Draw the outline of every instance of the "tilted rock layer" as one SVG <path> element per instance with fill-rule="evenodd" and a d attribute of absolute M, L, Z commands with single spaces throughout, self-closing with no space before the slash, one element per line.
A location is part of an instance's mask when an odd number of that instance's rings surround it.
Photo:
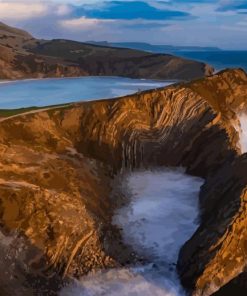
<path fill-rule="evenodd" d="M 178 79 L 187 80 L 206 76 L 213 73 L 213 68 L 203 63 L 185 59 L 166 54 L 153 54 L 146 52 L 128 49 L 115 48 L 95 45 L 66 40 L 53 40 L 49 41 L 36 39 L 26 32 L 0 23 L 0 79 L 36 78 L 51 77 L 93 76 L 120 76 L 136 78 L 165 79 Z"/>
<path fill-rule="evenodd" d="M 213 173 L 209 175 L 200 193 L 201 215 L 201 225 L 190 241 L 183 247 L 181 252 L 178 266 L 183 284 L 189 288 L 189 290 L 194 291 L 193 295 L 210 295 L 246 269 L 247 260 L 245 255 L 247 251 L 246 246 L 246 215 L 245 211 L 246 205 L 246 188 L 247 184 L 246 173 L 246 154 L 240 157 L 230 158 L 225 158 L 223 165 L 219 166 Z M 205 81 L 202 86 L 194 85 L 192 88 L 201 94 L 207 94 L 208 98 L 211 103 L 222 115 L 222 119 L 226 124 L 229 123 L 239 131 L 238 115 L 246 112 L 247 96 L 246 78 L 243 77 L 242 83 L 238 84 L 232 77 L 229 81 L 222 81 L 216 91 L 213 91 L 214 83 L 210 83 L 207 88 Z M 229 130 L 229 126 L 226 126 L 226 130 Z M 247 284 L 244 291 L 247 292 Z M 235 95 L 231 95 L 233 90 Z M 223 75 L 227 75 L 226 71 Z M 217 82 L 213 78 L 212 81 Z"/>
<path fill-rule="evenodd" d="M 209 295 L 243 271 L 244 259 L 240 255 L 242 246 L 237 253 L 232 251 L 239 241 L 243 247 L 246 238 L 244 230 L 245 192 L 246 180 L 242 173 L 244 169 L 245 157 L 240 157 L 237 113 L 245 107 L 247 88 L 247 75 L 241 70 L 227 70 L 211 77 L 186 84 L 180 84 L 136 94 L 117 99 L 80 103 L 7 119 L 0 122 L 0 222 L 2 237 L 0 241 L 0 258 L 4 258 L 0 270 L 6 275 L 0 278 L 0 285 L 7 295 L 16 295 L 16 287 L 20 287 L 17 295 L 36 295 L 37 290 L 42 296 L 56 293 L 62 278 L 66 281 L 69 277 L 82 275 L 93 269 L 115 266 L 126 264 L 126 251 L 116 237 L 111 225 L 111 219 L 114 202 L 110 197 L 114 189 L 113 176 L 120 171 L 157 166 L 185 166 L 189 173 L 205 177 L 206 181 L 201 193 L 202 222 L 198 231 L 182 250 L 178 266 L 183 284 L 196 295 Z"/>

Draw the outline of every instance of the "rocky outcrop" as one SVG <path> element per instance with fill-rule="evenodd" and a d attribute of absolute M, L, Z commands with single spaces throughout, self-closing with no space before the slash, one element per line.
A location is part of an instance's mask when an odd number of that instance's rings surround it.
<path fill-rule="evenodd" d="M 240 151 L 238 147 L 239 137 L 235 127 L 238 122 L 235 112 L 238 108 L 233 103 L 239 100 L 238 107 L 243 109 L 241 95 L 247 88 L 247 75 L 241 70 L 228 70 L 211 77 L 186 84 L 179 84 L 116 99 L 81 103 L 28 114 L 4 120 L 0 125 L 0 222 L 2 237 L 0 241 L 0 257 L 5 258 L 1 267 L 5 270 L 6 277 L 0 278 L 0 286 L 14 296 L 14 286 L 20 286 L 19 295 L 36 295 L 37 289 L 41 295 L 51 295 L 56 292 L 62 280 L 66 281 L 70 276 L 79 276 L 91 270 L 124 264 L 131 261 L 131 251 L 127 252 L 118 240 L 117 232 L 112 230 L 111 219 L 114 203 L 111 197 L 114 187 L 113 178 L 119 171 L 142 167 L 163 166 L 185 166 L 190 173 L 202 176 L 208 180 L 201 191 L 202 222 L 201 227 L 180 253 L 179 270 L 184 285 L 195 293 L 205 291 L 203 295 L 209 295 L 214 289 L 208 287 L 208 273 L 214 279 L 224 265 L 224 276 L 212 282 L 221 286 L 243 271 L 244 261 L 238 252 L 234 252 L 235 258 L 228 258 L 237 241 L 233 239 L 237 234 L 241 234 L 243 245 L 245 240 L 244 225 L 245 198 L 244 191 L 246 181 L 243 173 L 245 169 L 245 156 L 239 157 Z M 221 99 L 217 102 L 218 97 L 212 97 L 213 88 Z M 224 87 L 232 83 L 235 88 Z"/>
<path fill-rule="evenodd" d="M 214 292 L 213 296 L 231 296 L 233 295 L 244 296 L 246 295 L 247 287 L 247 273 L 245 272 L 241 273 L 239 275 L 224 286 L 215 293 Z"/>
<path fill-rule="evenodd" d="M 106 76 L 119 76 L 135 78 L 158 79 L 175 79 L 188 80 L 206 76 L 213 73 L 213 68 L 206 64 L 177 57 L 171 55 L 159 54 L 153 54 L 146 52 L 134 50 L 108 47 L 89 44 L 66 40 L 39 40 L 34 38 L 29 34 L 21 30 L 9 27 L 0 22 L 0 79 L 34 78 L 55 77 L 89 76 L 93 75 Z"/>
<path fill-rule="evenodd" d="M 202 214 L 201 218 L 202 222 L 200 227 L 189 242 L 188 241 L 181 251 L 178 269 L 179 269 L 182 279 L 184 285 L 194 291 L 193 295 L 210 295 L 224 285 L 244 271 L 246 268 L 246 257 L 247 247 L 246 243 L 247 235 L 246 228 L 247 222 L 246 203 L 247 175 L 246 177 L 247 154 L 235 159 L 235 160 L 227 162 L 214 174 L 208 178 L 201 191 L 200 198 Z"/>
<path fill-rule="evenodd" d="M 247 291 L 247 287 L 241 280 L 244 276 L 246 268 L 246 241 L 247 237 L 246 228 L 246 190 L 247 186 L 246 171 L 246 153 L 243 156 L 232 159 L 226 158 L 223 165 L 219 166 L 218 169 L 208 176 L 200 194 L 201 216 L 201 225 L 195 234 L 185 245 L 181 250 L 178 267 L 183 284 L 191 291 L 193 295 L 210 295 L 236 277 L 232 283 L 222 289 L 225 292 L 219 292 L 219 295 L 230 295 L 233 286 L 236 291 Z M 206 94 L 210 102 L 214 104 L 214 108 L 219 110 L 223 116 L 225 122 L 230 122 L 235 128 L 239 124 L 237 117 L 239 113 L 246 111 L 246 94 L 247 82 L 244 78 L 239 85 L 235 79 L 237 77 L 231 77 L 230 81 L 220 83 L 221 89 L 217 88 L 217 92 L 213 92 L 213 88 L 218 81 L 212 77 L 212 82 L 207 91 L 205 81 L 202 85 L 202 88 L 198 89 L 199 83 L 192 86 L 193 89 L 202 94 Z M 236 92 L 237 96 L 232 96 L 231 88 Z M 226 97 L 220 90 L 226 92 Z M 241 75 L 245 76 L 243 71 Z M 226 71 L 223 75 L 227 75 Z M 241 273 L 243 275 L 238 278 Z"/>

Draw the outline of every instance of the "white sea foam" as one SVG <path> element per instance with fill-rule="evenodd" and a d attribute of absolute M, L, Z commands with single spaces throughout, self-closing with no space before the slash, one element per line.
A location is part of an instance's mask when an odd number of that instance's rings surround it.
<path fill-rule="evenodd" d="M 198 195 L 200 187 L 203 183 L 202 179 L 186 175 L 181 169 L 166 170 L 153 172 L 154 171 L 136 172 L 131 174 L 126 178 L 127 187 L 130 192 L 130 199 L 127 205 L 117 210 L 112 222 L 121 228 L 124 242 L 132 246 L 139 255 L 143 255 L 151 261 L 151 264 L 144 266 L 137 266 L 130 269 L 116 269 L 100 272 L 84 277 L 73 285 L 63 289 L 60 296 L 125 296 L 129 295 L 142 296 L 180 296 L 185 295 L 178 280 L 174 264 L 176 263 L 179 251 L 184 242 L 189 239 L 197 227 L 196 219 L 198 214 Z"/>
<path fill-rule="evenodd" d="M 80 283 L 79 281 L 72 286 L 66 288 L 61 292 L 61 296 L 131 296 L 169 296 L 184 295 L 178 284 L 174 284 L 174 280 L 170 280 L 152 270 L 145 271 L 145 267 L 143 272 L 132 270 L 123 269 L 115 270 L 99 273 L 83 278 Z"/>

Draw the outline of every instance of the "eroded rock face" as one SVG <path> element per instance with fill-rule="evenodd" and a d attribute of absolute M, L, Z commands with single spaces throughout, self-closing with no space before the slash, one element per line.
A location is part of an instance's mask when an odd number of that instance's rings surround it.
<path fill-rule="evenodd" d="M 22 273 L 28 287 L 36 282 L 32 282 L 31 277 L 39 283 L 41 276 L 47 279 L 58 276 L 65 277 L 69 275 L 83 274 L 94 268 L 106 266 L 114 266 L 114 259 L 109 258 L 103 249 L 102 224 L 108 224 L 111 211 L 108 198 L 110 189 L 109 178 L 104 177 L 105 171 L 94 162 L 84 158 L 62 140 L 61 145 L 65 144 L 63 151 L 57 151 L 48 147 L 40 148 L 29 144 L 25 145 L 21 144 L 1 145 L 0 211 L 1 215 L 1 229 L 4 238 L 0 242 L 8 241 L 6 247 L 8 251 L 0 245 L 0 251 L 6 258 L 6 253 L 10 255 L 5 265 L 2 261 L 2 267 L 6 270 L 10 261 L 12 267 L 7 272 L 6 278 L 11 280 L 6 285 L 13 285 Z M 52 291 L 51 286 L 45 282 L 40 286 L 34 287 L 48 296 Z M 6 279 L 1 277 L 0 286 L 6 283 Z M 21 295 L 17 287 L 13 295 Z M 49 145 L 54 145 L 48 135 Z M 46 294 L 47 289 L 51 291 Z M 48 126 L 47 133 L 50 131 Z"/>
<path fill-rule="evenodd" d="M 231 296 L 233 295 L 244 296 L 246 295 L 247 287 L 247 274 L 246 272 L 242 272 L 244 273 L 241 273 L 236 277 L 220 289 L 215 293 L 214 292 L 213 296 Z"/>
<path fill-rule="evenodd" d="M 247 185 L 247 155 L 244 155 L 222 166 L 212 177 L 208 178 L 202 189 L 200 196 L 202 211 L 202 224 L 189 242 L 182 248 L 178 267 L 184 285 L 190 288 L 194 291 L 193 295 L 210 295 L 238 275 L 244 271 L 246 267 L 247 237 L 246 227 L 247 223 L 246 203 L 247 199 L 246 191 Z"/>
<path fill-rule="evenodd" d="M 26 32 L 0 23 L 0 79 L 34 78 L 53 77 L 96 76 L 119 76 L 135 78 L 158 79 L 177 79 L 188 80 L 206 76 L 212 74 L 214 70 L 211 66 L 196 61 L 192 61 L 166 54 L 153 54 L 146 52 L 128 49 L 114 48 L 94 45 L 66 40 L 40 40 L 36 39 Z"/>
<path fill-rule="evenodd" d="M 201 212 L 201 225 L 195 234 L 185 245 L 181 250 L 178 267 L 183 284 L 190 290 L 193 295 L 210 295 L 216 291 L 222 286 L 226 285 L 218 295 L 230 295 L 233 288 L 239 291 L 247 290 L 247 285 L 244 286 L 241 280 L 244 276 L 247 262 L 246 257 L 247 247 L 246 242 L 247 238 L 246 227 L 247 223 L 246 219 L 247 215 L 246 210 L 246 190 L 247 186 L 246 169 L 246 153 L 240 157 L 232 159 L 225 159 L 224 164 L 219 166 L 217 170 L 206 179 L 206 183 L 202 188 L 200 196 Z M 247 98 L 246 83 L 244 79 L 240 85 L 236 85 L 236 81 L 232 76 L 230 85 L 234 87 L 239 96 L 233 97 L 231 96 L 228 84 L 221 83 L 222 89 L 227 90 L 227 96 L 223 97 L 220 91 L 217 92 L 218 98 L 214 95 L 211 87 L 209 95 L 211 100 L 215 97 L 214 101 L 218 103 L 218 110 L 221 110 L 226 122 L 231 122 L 236 128 L 238 119 L 236 117 L 238 113 L 246 109 Z M 230 281 L 237 277 L 231 284 L 225 285 Z M 205 86 L 200 92 L 206 92 Z M 241 277 L 237 276 L 243 274 Z"/>
<path fill-rule="evenodd" d="M 66 279 L 71 276 L 79 276 L 93 269 L 115 266 L 126 263 L 126 250 L 122 252 L 121 245 L 115 237 L 110 224 L 114 204 L 110 198 L 112 190 L 112 176 L 121 170 L 140 167 L 165 166 L 186 166 L 188 172 L 205 177 L 207 181 L 201 193 L 202 217 L 202 225 L 181 253 L 179 264 L 179 270 L 184 284 L 196 293 L 205 290 L 204 296 L 214 291 L 208 285 L 208 273 L 220 287 L 243 270 L 245 260 L 236 252 L 236 257 L 228 259 L 238 240 L 233 240 L 232 246 L 229 242 L 239 233 L 244 238 L 240 241 L 244 244 L 245 178 L 242 174 L 245 169 L 245 157 L 238 158 L 238 133 L 234 127 L 237 123 L 236 110 L 241 107 L 245 96 L 240 97 L 247 87 L 247 75 L 241 70 L 229 70 L 201 81 L 171 86 L 117 99 L 75 104 L 68 106 L 20 116 L 2 121 L 0 125 L 0 210 L 1 233 L 3 237 L 0 241 L 0 256 L 6 259 L 1 267 L 6 271 L 6 278 L 0 279 L 0 285 L 12 296 L 16 286 L 20 286 L 19 295 L 34 295 L 37 290 L 45 295 L 56 293 L 62 278 Z M 214 89 L 220 96 L 222 105 L 209 95 Z M 218 278 L 217 274 L 227 263 L 222 276 Z M 238 107 L 227 102 L 231 97 L 231 102 L 239 101 Z M 229 112 L 225 112 L 220 106 L 229 106 Z M 224 87 L 234 82 L 234 88 Z M 225 211 L 216 211 L 222 206 Z M 206 92 L 207 84 L 211 92 Z M 7 249 L 11 255 L 6 257 Z M 227 187 L 228 195 L 224 194 Z M 213 233 L 211 227 L 216 227 Z"/>

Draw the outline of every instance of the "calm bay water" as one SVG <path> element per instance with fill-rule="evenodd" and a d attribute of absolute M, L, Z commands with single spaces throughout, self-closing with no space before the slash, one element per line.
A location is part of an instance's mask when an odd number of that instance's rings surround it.
<path fill-rule="evenodd" d="M 27 80 L 9 82 L 0 82 L 0 109 L 9 109 L 36 106 L 40 107 L 44 106 L 67 103 L 77 101 L 84 101 L 100 99 L 104 99 L 122 96 L 134 93 L 138 91 L 161 87 L 175 82 L 171 81 L 158 81 L 134 79 L 115 77 L 82 77 L 78 78 Z M 227 68 L 242 68 L 247 72 L 247 51 L 177 51 L 172 54 L 190 59 L 201 61 L 212 65 L 218 71 Z"/>
<path fill-rule="evenodd" d="M 35 106 L 39 107 L 44 106 L 80 101 L 86 101 L 100 99 L 105 99 L 122 96 L 134 93 L 141 90 L 146 90 L 165 86 L 174 83 L 170 81 L 165 82 L 148 80 L 132 79 L 116 77 L 81 77 L 79 78 L 49 79 L 25 80 L 10 82 L 0 82 L 0 109 L 10 109 Z"/>

